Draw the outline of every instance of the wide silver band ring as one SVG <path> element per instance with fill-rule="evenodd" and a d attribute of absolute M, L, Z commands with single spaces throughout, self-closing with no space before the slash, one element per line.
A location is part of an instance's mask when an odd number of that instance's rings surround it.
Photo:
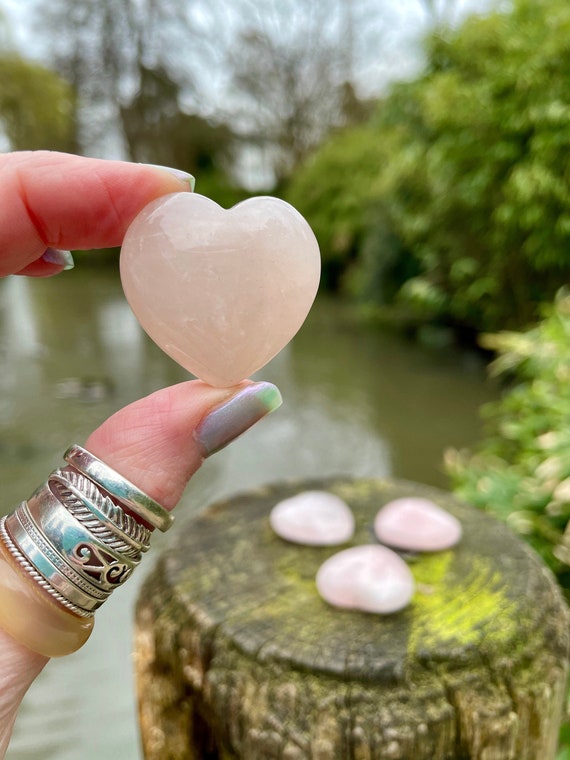
<path fill-rule="evenodd" d="M 0 538 L 7 550 L 25 573 L 41 588 L 54 599 L 66 608 L 75 614 L 81 617 L 92 617 L 93 611 L 83 609 L 70 602 L 68 598 L 52 586 L 27 558 L 26 556 L 14 542 L 11 537 L 6 528 L 6 523 L 7 517 L 0 518 Z"/>
<path fill-rule="evenodd" d="M 27 512 L 35 524 L 36 528 L 65 562 L 87 583 L 98 591 L 95 596 L 104 600 L 116 588 L 130 576 L 140 561 L 140 553 L 136 556 L 120 551 L 109 543 L 102 541 L 85 523 L 80 521 L 66 509 L 61 509 L 61 503 L 50 490 L 49 483 L 37 490 L 33 496 L 16 510 L 15 515 L 22 511 Z M 97 558 L 96 564 L 87 561 L 87 547 L 93 558 Z"/>
<path fill-rule="evenodd" d="M 96 535 L 104 542 L 121 552 L 139 559 L 141 552 L 146 552 L 150 545 L 151 531 L 125 512 L 102 493 L 92 481 L 80 473 L 73 470 L 56 470 L 49 476 L 48 485 L 62 503 L 79 521 L 87 524 L 90 531 Z"/>
<path fill-rule="evenodd" d="M 65 452 L 64 460 L 92 481 L 151 526 L 163 532 L 167 531 L 172 525 L 174 518 L 168 511 L 129 481 L 89 452 L 78 445 L 73 445 Z"/>
<path fill-rule="evenodd" d="M 111 593 L 98 588 L 78 572 L 74 567 L 64 560 L 63 556 L 55 549 L 52 542 L 42 531 L 31 516 L 26 502 L 23 502 L 16 511 L 6 518 L 4 526 L 13 543 L 51 587 L 77 608 L 92 614 L 108 597 Z"/>
<path fill-rule="evenodd" d="M 109 467 L 81 447 L 73 445 L 64 456 L 69 466 L 54 471 L 27 501 L 23 501 L 11 514 L 0 520 L 0 540 L 24 572 L 54 599 L 72 612 L 83 617 L 91 617 L 114 590 L 128 579 L 149 547 L 152 530 L 141 521 L 165 531 L 173 521 L 171 515 L 153 500 Z"/>

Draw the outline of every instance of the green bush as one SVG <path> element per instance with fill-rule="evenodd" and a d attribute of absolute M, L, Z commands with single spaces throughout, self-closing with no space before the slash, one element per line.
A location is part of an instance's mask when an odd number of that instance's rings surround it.
<path fill-rule="evenodd" d="M 570 73 L 570 6 L 561 0 L 542 2 L 519 0 L 511 12 L 470 19 L 455 33 L 429 41 L 430 71 L 416 92 L 425 129 L 421 137 L 424 149 L 412 171 L 396 166 L 389 202 L 393 220 L 405 243 L 422 262 L 421 278 L 441 295 L 442 308 L 455 322 L 483 330 L 523 327 L 536 318 L 539 303 L 549 301 L 570 276 L 570 188 L 568 182 L 568 148 L 570 144 L 570 99 L 567 84 Z M 416 186 L 413 196 L 409 191 L 411 182 Z"/>
<path fill-rule="evenodd" d="M 56 150 L 73 150 L 75 146 L 76 131 L 75 114 L 75 96 L 71 87 L 54 72 L 39 64 L 22 58 L 15 54 L 5 53 L 0 55 L 0 126 L 10 142 L 11 148 L 15 150 L 49 149 Z"/>
<path fill-rule="evenodd" d="M 545 317 L 536 327 L 522 333 L 506 332 L 483 337 L 483 344 L 499 353 L 491 367 L 494 373 L 510 379 L 508 389 L 500 400 L 487 406 L 484 412 L 489 429 L 487 438 L 476 453 L 449 451 L 446 455 L 446 466 L 456 493 L 468 502 L 491 512 L 505 521 L 537 550 L 556 574 L 566 593 L 570 594 L 570 294 L 562 290 Z"/>
<path fill-rule="evenodd" d="M 375 186 L 385 159 L 383 147 L 372 130 L 368 128 L 356 128 L 337 134 L 300 169 L 285 191 L 285 198 L 307 217 L 317 237 L 321 248 L 323 267 L 323 282 L 330 290 L 338 287 L 338 273 L 345 273 L 361 247 L 363 237 L 368 227 L 369 208 L 377 193 Z"/>
<path fill-rule="evenodd" d="M 287 196 L 305 214 L 315 229 L 323 251 L 326 284 L 344 284 L 361 299 L 375 303 L 404 303 L 422 318 L 449 322 L 476 331 L 523 328 L 538 317 L 540 305 L 551 301 L 556 291 L 570 279 L 570 89 L 570 5 L 564 0 L 516 0 L 511 11 L 468 19 L 459 29 L 427 41 L 427 70 L 415 81 L 394 86 L 366 126 L 344 132 L 325 145 L 294 177 Z"/>

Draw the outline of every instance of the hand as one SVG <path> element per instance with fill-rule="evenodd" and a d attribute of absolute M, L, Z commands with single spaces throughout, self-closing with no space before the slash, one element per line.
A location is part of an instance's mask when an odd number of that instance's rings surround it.
<path fill-rule="evenodd" d="M 159 167 L 93 159 L 48 152 L 27 152 L 0 155 L 0 186 L 2 190 L 0 209 L 0 275 L 52 276 L 63 270 L 66 258 L 57 252 L 67 249 L 92 249 L 119 245 L 131 221 L 147 203 L 165 194 L 191 190 L 190 175 Z M 233 388 L 215 389 L 199 381 L 189 381 L 157 392 L 117 412 L 90 436 L 85 447 L 169 510 L 175 506 L 192 474 L 196 471 L 205 457 L 227 444 L 255 422 L 280 404 L 280 393 L 271 384 L 245 382 Z M 27 689 L 48 661 L 44 656 L 34 653 L 0 629 L 0 758 L 4 757 L 19 704 Z"/>

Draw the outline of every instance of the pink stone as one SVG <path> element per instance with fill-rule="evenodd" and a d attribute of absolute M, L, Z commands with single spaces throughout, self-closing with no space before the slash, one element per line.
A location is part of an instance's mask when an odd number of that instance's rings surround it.
<path fill-rule="evenodd" d="M 461 525 L 455 517 L 430 500 L 418 497 L 407 497 L 394 500 L 385 505 L 375 517 L 374 530 L 379 541 L 395 548 L 411 551 L 437 551 L 449 548 L 460 541 L 462 533 Z"/>
<path fill-rule="evenodd" d="M 194 193 L 178 193 L 158 199 L 143 209 L 128 229 L 122 247 L 120 263 L 122 283 L 127 300 L 143 328 L 164 351 L 190 372 L 211 385 L 231 386 L 257 371 L 283 348 L 300 328 L 316 295 L 320 273 L 320 256 L 317 242 L 307 222 L 292 206 L 276 198 L 266 197 L 251 198 L 226 211 L 209 199 Z"/>
<path fill-rule="evenodd" d="M 393 613 L 406 607 L 414 594 L 415 585 L 411 571 L 403 560 L 388 548 L 375 545 L 363 545 L 350 548 L 333 555 L 319 569 L 316 578 L 317 589 L 324 600 L 333 606 L 383 614 Z"/>
<path fill-rule="evenodd" d="M 343 500 L 336 496 L 325 491 L 306 491 L 278 503 L 272 510 L 270 514 L 270 524 L 277 535 L 291 542 L 314 546 L 334 545 L 344 543 L 352 537 L 354 530 L 354 518 L 352 512 Z"/>

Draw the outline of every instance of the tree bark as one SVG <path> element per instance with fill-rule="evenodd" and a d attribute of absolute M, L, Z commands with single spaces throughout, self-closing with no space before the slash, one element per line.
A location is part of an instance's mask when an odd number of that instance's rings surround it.
<path fill-rule="evenodd" d="M 456 501 L 450 494 L 414 484 L 388 480 L 335 480 L 271 486 L 218 504 L 188 522 L 143 587 L 136 614 L 136 665 L 142 738 L 146 760 L 550 760 L 554 758 L 566 686 L 569 643 L 567 607 L 554 580 L 537 556 L 495 519 Z M 356 516 L 356 532 L 351 545 L 373 542 L 372 521 L 378 509 L 388 501 L 408 494 L 429 497 L 461 519 L 465 537 L 453 550 L 408 558 L 418 587 L 411 605 L 400 613 L 383 616 L 331 608 L 318 597 L 314 580 L 319 565 L 339 548 L 302 547 L 282 541 L 271 531 L 267 514 L 278 501 L 308 489 L 325 489 L 345 499 Z"/>

